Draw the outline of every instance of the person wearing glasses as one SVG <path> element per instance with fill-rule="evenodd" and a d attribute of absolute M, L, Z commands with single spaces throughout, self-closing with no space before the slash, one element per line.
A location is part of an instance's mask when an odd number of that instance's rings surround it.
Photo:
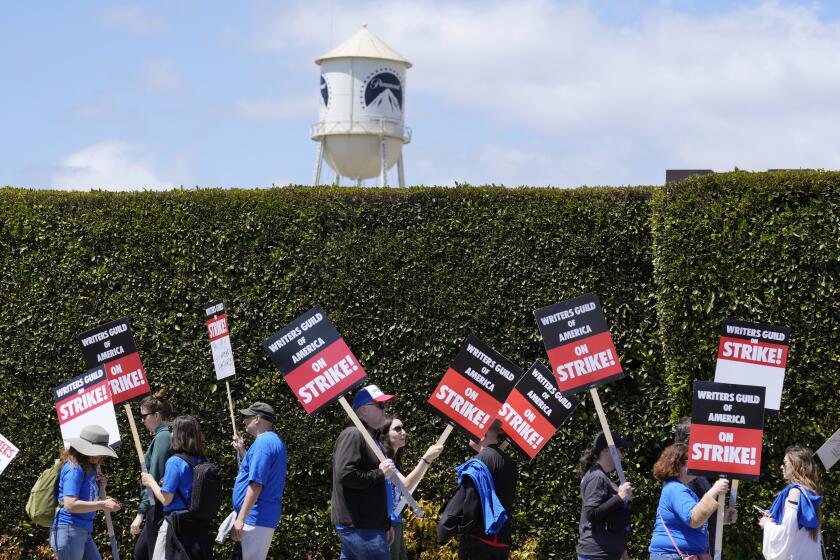
<path fill-rule="evenodd" d="M 145 453 L 144 460 L 149 472 L 156 481 L 162 479 L 166 462 L 170 454 L 171 442 L 171 424 L 172 408 L 168 401 L 164 399 L 165 391 L 161 389 L 153 395 L 148 396 L 140 402 L 140 415 L 142 424 L 154 436 Z M 162 502 L 157 501 L 152 505 L 146 488 L 141 489 L 141 500 L 135 517 L 130 526 L 130 533 L 138 538 L 134 548 L 134 558 L 140 560 L 151 560 L 158 532 L 164 518 Z"/>
<path fill-rule="evenodd" d="M 397 475 L 403 484 L 409 491 L 413 492 L 431 464 L 441 453 L 443 449 L 443 444 L 435 444 L 429 447 L 420 459 L 414 469 L 405 477 L 401 472 L 401 453 L 407 442 L 407 431 L 401 419 L 389 414 L 381 431 L 380 441 L 386 456 L 394 462 Z M 390 548 L 391 560 L 407 560 L 407 553 L 403 536 L 403 521 L 398 511 L 391 510 L 391 524 L 394 531 L 394 538 Z M 396 487 L 392 485 L 392 495 L 393 503 L 400 504 L 400 494 Z"/>
<path fill-rule="evenodd" d="M 351 425 L 344 429 L 336 440 L 333 451 L 331 522 L 336 528 L 341 544 L 341 560 L 390 560 L 389 546 L 394 536 L 390 514 L 394 507 L 390 479 L 396 474 L 394 462 L 387 458 L 381 463 L 368 447 L 362 434 L 355 426 Z M 385 423 L 388 404 L 395 396 L 384 394 L 376 385 L 368 385 L 356 393 L 352 406 L 373 440 L 378 443 L 380 432 Z"/>
<path fill-rule="evenodd" d="M 245 431 L 255 439 L 247 451 L 239 434 L 234 437 L 233 444 L 242 462 L 233 488 L 233 503 L 237 516 L 231 531 L 231 539 L 241 543 L 242 560 L 266 560 L 273 534 L 280 520 L 287 467 L 287 450 L 284 441 L 273 431 L 274 409 L 266 403 L 256 401 L 240 412 L 244 418 Z"/>

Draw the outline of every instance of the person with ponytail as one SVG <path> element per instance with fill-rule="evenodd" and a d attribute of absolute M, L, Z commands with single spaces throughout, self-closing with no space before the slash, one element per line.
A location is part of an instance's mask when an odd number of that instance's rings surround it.
<path fill-rule="evenodd" d="M 609 476 L 616 468 L 604 432 L 599 432 L 592 445 L 581 456 L 579 469 L 582 506 L 579 525 L 579 539 L 576 552 L 580 560 L 618 560 L 626 558 L 626 547 L 630 531 L 631 516 L 629 509 L 629 502 L 632 496 L 632 486 L 628 481 L 619 486 L 614 483 Z M 622 449 L 633 446 L 633 442 L 613 433 L 615 446 L 620 460 L 624 458 Z"/>
<path fill-rule="evenodd" d="M 763 530 L 763 555 L 766 560 L 813 560 L 822 559 L 821 549 L 820 518 L 819 506 L 824 497 L 818 495 L 820 488 L 820 474 L 812 453 L 809 449 L 798 447 L 789 447 L 785 453 L 781 469 L 783 478 L 789 483 L 776 498 L 768 515 L 763 516 L 759 522 Z"/>
<path fill-rule="evenodd" d="M 397 475 L 406 488 L 412 493 L 431 464 L 441 453 L 443 449 L 443 444 L 434 444 L 428 448 L 412 471 L 407 475 L 401 474 L 401 453 L 407 442 L 407 432 L 402 421 L 393 415 L 387 415 L 385 424 L 380 431 L 380 442 L 386 456 L 394 462 Z M 399 513 L 392 511 L 391 516 L 392 527 L 394 531 L 394 539 L 390 546 L 391 560 L 407 560 L 407 553 L 403 533 L 403 520 Z M 401 496 L 396 486 L 392 485 L 393 502 L 396 506 L 400 502 Z"/>
<path fill-rule="evenodd" d="M 145 453 L 145 463 L 149 472 L 155 480 L 162 480 L 165 464 L 170 454 L 171 442 L 171 424 L 172 408 L 164 398 L 166 391 L 162 389 L 142 400 L 140 406 L 141 421 L 146 429 L 153 434 L 153 439 Z M 143 487 L 141 491 L 141 500 L 134 520 L 130 526 L 130 533 L 138 538 L 134 548 L 134 558 L 140 560 L 151 560 L 159 529 L 164 517 L 162 504 L 158 500 L 152 507 L 147 489 Z"/>

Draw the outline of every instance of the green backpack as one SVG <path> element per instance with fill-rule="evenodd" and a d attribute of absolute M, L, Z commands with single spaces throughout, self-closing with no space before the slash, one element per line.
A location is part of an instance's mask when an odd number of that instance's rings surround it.
<path fill-rule="evenodd" d="M 59 475 L 63 465 L 61 460 L 57 459 L 53 465 L 42 472 L 30 492 L 25 511 L 35 525 L 43 527 L 50 527 L 57 511 L 57 498 Z"/>

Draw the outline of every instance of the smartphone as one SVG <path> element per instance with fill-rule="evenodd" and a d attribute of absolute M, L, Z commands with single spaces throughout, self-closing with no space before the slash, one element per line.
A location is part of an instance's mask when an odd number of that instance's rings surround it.
<path fill-rule="evenodd" d="M 768 517 L 770 516 L 770 512 L 759 507 L 755 505 L 751 506 L 754 508 L 763 515 Z"/>

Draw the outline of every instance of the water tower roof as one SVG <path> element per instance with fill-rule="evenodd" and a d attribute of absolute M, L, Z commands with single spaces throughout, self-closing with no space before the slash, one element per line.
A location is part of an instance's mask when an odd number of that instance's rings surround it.
<path fill-rule="evenodd" d="M 411 63 L 392 49 L 364 26 L 360 30 L 343 42 L 315 60 L 315 63 L 320 65 L 324 60 L 344 58 L 367 58 L 401 62 L 411 68 Z"/>

